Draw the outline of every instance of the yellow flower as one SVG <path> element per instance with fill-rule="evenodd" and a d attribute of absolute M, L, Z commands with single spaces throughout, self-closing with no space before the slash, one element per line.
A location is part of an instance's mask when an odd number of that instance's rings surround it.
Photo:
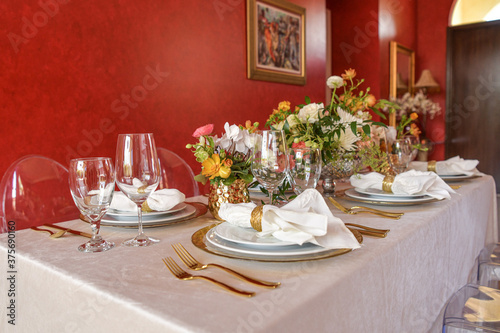
<path fill-rule="evenodd" d="M 410 118 L 413 120 L 416 120 L 418 118 L 418 114 L 414 112 L 410 114 Z"/>
<path fill-rule="evenodd" d="M 202 173 L 205 177 L 209 177 L 209 179 L 213 179 L 216 177 L 228 178 L 231 173 L 231 169 L 228 166 L 221 164 L 220 157 L 218 154 L 213 154 L 212 156 L 203 161 L 202 166 Z"/>
<path fill-rule="evenodd" d="M 279 103 L 278 108 L 278 109 L 282 111 L 286 111 L 290 110 L 290 102 L 288 101 L 283 101 Z"/>

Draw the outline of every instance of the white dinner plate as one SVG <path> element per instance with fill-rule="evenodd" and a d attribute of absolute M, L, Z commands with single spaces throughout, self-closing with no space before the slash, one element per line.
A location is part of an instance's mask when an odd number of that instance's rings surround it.
<path fill-rule="evenodd" d="M 175 223 L 178 220 L 183 219 L 192 215 L 196 214 L 196 208 L 191 205 L 185 205 L 185 208 L 172 213 L 165 214 L 154 217 L 143 219 L 143 226 L 152 225 Z M 101 224 L 107 226 L 137 226 L 138 222 L 137 215 L 133 218 L 125 218 L 113 216 L 105 215 L 101 220 Z"/>
<path fill-rule="evenodd" d="M 367 203 L 387 205 L 393 204 L 404 205 L 411 205 L 428 203 L 431 202 L 439 200 L 426 195 L 422 197 L 410 198 L 386 197 L 378 197 L 359 193 L 354 189 L 352 188 L 345 191 L 345 195 L 349 198 L 351 198 L 361 202 Z"/>
<path fill-rule="evenodd" d="M 439 175 L 439 177 L 440 177 L 444 180 L 454 181 L 470 179 L 480 177 L 480 175 Z"/>
<path fill-rule="evenodd" d="M 379 197 L 388 198 L 400 198 L 404 199 L 421 198 L 425 196 L 426 195 L 418 194 L 408 194 L 402 195 L 386 192 L 382 190 L 370 188 L 367 189 L 355 188 L 355 191 L 362 194 Z"/>
<path fill-rule="evenodd" d="M 186 208 L 187 204 L 183 202 L 178 204 L 170 209 L 166 211 L 162 211 L 142 212 L 142 216 L 144 220 L 152 218 L 156 219 L 164 215 L 169 214 L 180 211 Z M 130 211 L 122 211 L 114 209 L 109 209 L 106 215 L 109 217 L 113 217 L 117 219 L 137 219 L 137 211 L 134 212 Z"/>
<path fill-rule="evenodd" d="M 275 238 L 271 236 L 265 237 L 257 237 L 258 232 L 251 228 L 244 228 L 232 225 L 228 222 L 224 222 L 215 227 L 214 230 L 215 236 L 226 241 L 244 245 L 250 247 L 280 247 L 294 245 L 296 243 L 282 241 Z"/>
<path fill-rule="evenodd" d="M 217 249 L 220 249 L 234 253 L 251 255 L 270 256 L 277 256 L 281 257 L 286 256 L 298 256 L 315 254 L 330 250 L 328 250 L 322 247 L 309 243 L 303 244 L 302 246 L 298 245 L 294 245 L 277 248 L 273 247 L 269 248 L 265 247 L 251 247 L 227 241 L 216 236 L 213 229 L 212 229 L 205 234 L 209 244 Z"/>

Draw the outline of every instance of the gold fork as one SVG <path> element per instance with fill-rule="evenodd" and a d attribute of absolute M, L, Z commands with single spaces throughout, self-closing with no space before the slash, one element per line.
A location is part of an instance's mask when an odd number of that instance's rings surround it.
<path fill-rule="evenodd" d="M 170 257 L 166 258 L 162 258 L 162 260 L 171 273 L 177 278 L 183 280 L 201 279 L 206 280 L 215 284 L 235 294 L 247 297 L 251 297 L 256 294 L 253 292 L 249 292 L 245 291 L 235 288 L 216 280 L 206 276 L 198 275 L 192 275 L 188 273 L 181 269 L 175 261 Z"/>
<path fill-rule="evenodd" d="M 198 261 L 179 243 L 177 244 L 171 244 L 174 250 L 185 265 L 191 269 L 196 270 L 200 270 L 205 269 L 209 267 L 216 267 L 226 271 L 236 277 L 253 284 L 268 288 L 276 288 L 280 286 L 280 282 L 269 282 L 261 280 L 244 275 L 229 268 L 213 263 L 203 264 Z"/>
<path fill-rule="evenodd" d="M 376 209 L 371 208 L 362 206 L 353 206 L 350 208 L 345 207 L 331 197 L 328 197 L 332 204 L 344 213 L 353 215 L 361 213 L 369 213 L 388 218 L 396 219 L 400 219 L 404 214 L 405 213 L 397 213 L 381 211 Z M 356 209 L 361 209 L 359 210 Z"/>

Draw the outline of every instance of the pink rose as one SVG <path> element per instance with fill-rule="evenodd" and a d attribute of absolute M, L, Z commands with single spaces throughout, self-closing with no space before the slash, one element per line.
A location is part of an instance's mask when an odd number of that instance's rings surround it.
<path fill-rule="evenodd" d="M 198 138 L 202 136 L 208 135 L 212 133 L 214 126 L 213 124 L 207 124 L 195 130 L 194 134 L 193 132 L 193 137 Z"/>

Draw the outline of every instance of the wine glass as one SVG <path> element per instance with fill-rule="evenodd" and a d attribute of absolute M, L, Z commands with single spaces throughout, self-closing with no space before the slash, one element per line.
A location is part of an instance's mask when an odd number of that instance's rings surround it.
<path fill-rule="evenodd" d="M 387 154 L 388 154 L 389 162 L 394 171 L 398 174 L 404 172 L 407 168 L 411 159 L 412 153 L 409 141 L 406 139 L 396 139 L 389 145 L 387 145 L 388 149 Z"/>
<path fill-rule="evenodd" d="M 289 150 L 290 156 L 290 178 L 293 190 L 297 195 L 301 193 L 306 189 L 311 188 L 316 188 L 319 179 L 321 174 L 321 151 L 317 148 L 305 147 L 307 148 L 292 148 Z"/>
<path fill-rule="evenodd" d="M 160 176 L 159 161 L 157 155 L 153 134 L 150 133 L 146 134 L 118 134 L 116 157 L 116 183 L 120 190 L 132 201 L 137 205 L 138 217 L 138 235 L 134 238 L 124 241 L 123 245 L 137 247 L 148 246 L 159 242 L 159 240 L 148 236 L 143 232 L 142 215 L 142 205 L 153 191 L 157 188 L 160 180 Z"/>
<path fill-rule="evenodd" d="M 288 169 L 288 157 L 285 136 L 283 131 L 273 130 L 264 130 L 256 132 L 253 148 L 253 156 L 251 166 L 251 168 L 253 175 L 257 180 L 269 193 L 270 204 L 274 204 L 273 196 L 276 189 L 283 181 L 287 175 Z"/>
<path fill-rule="evenodd" d="M 411 135 L 403 137 L 409 141 L 411 153 L 410 162 L 415 160 L 417 156 L 418 152 L 418 148 L 419 140 L 416 136 L 412 135 Z"/>
<path fill-rule="evenodd" d="M 74 201 L 81 213 L 90 223 L 92 230 L 92 238 L 86 243 L 79 246 L 78 249 L 83 252 L 100 252 L 108 250 L 114 247 L 115 243 L 106 241 L 99 235 L 100 225 L 100 221 L 102 217 L 107 211 L 111 203 L 113 197 L 115 184 L 115 175 L 111 158 L 101 157 L 95 158 L 71 159 L 69 169 L 69 186 Z"/>

